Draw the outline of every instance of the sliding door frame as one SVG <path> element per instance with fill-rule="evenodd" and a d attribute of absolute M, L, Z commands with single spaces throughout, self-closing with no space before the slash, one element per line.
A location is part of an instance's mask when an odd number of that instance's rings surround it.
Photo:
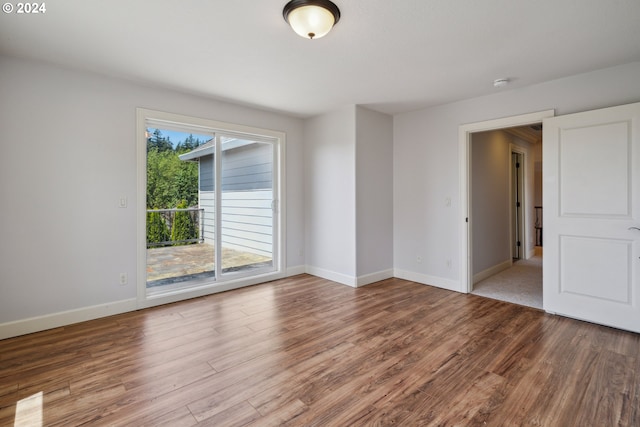
<path fill-rule="evenodd" d="M 145 308 L 248 286 L 285 277 L 286 273 L 286 241 L 285 160 L 285 152 L 286 136 L 284 132 L 277 131 L 164 112 L 140 108 L 136 110 L 137 122 L 137 201 L 136 205 L 137 227 L 137 308 Z M 147 296 L 146 281 L 146 193 L 147 180 L 146 163 L 146 150 L 147 142 L 145 133 L 148 120 L 165 123 L 169 127 L 187 128 L 208 133 L 213 132 L 216 136 L 228 133 L 244 135 L 248 139 L 255 138 L 260 141 L 269 140 L 273 145 L 273 212 L 274 216 L 273 227 L 273 270 L 261 272 L 249 276 L 245 275 L 235 276 L 216 275 L 215 280 L 174 291 L 151 296 Z M 220 156 L 216 156 L 216 177 L 220 179 Z M 216 205 L 216 233 L 220 224 L 219 205 Z M 216 270 L 221 270 L 218 264 L 221 251 L 216 251 Z M 216 201 L 220 201 L 220 192 L 216 193 Z"/>

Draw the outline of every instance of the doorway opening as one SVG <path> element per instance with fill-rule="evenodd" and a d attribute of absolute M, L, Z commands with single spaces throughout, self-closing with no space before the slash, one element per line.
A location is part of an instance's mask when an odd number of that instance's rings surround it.
<path fill-rule="evenodd" d="M 542 250 L 536 247 L 538 233 L 536 219 L 536 206 L 541 206 L 542 119 L 553 116 L 553 110 L 461 126 L 460 131 L 462 203 L 464 225 L 462 232 L 462 280 L 467 292 L 542 309 Z"/>

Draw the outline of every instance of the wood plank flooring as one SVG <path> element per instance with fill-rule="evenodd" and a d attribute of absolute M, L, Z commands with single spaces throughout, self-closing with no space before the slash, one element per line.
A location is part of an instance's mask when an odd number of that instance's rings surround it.
<path fill-rule="evenodd" d="M 533 309 L 475 296 L 460 294 L 393 278 L 357 290 L 306 274 L 266 284 L 0 341 L 0 426 L 36 423 L 48 426 L 370 426 L 640 426 L 640 335 L 551 315 Z"/>

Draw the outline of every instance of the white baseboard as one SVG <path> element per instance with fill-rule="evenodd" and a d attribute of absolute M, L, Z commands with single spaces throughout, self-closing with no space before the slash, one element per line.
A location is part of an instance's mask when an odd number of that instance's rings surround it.
<path fill-rule="evenodd" d="M 360 287 L 380 281 L 394 277 L 393 269 L 385 270 L 360 276 L 357 277 L 357 287 Z"/>
<path fill-rule="evenodd" d="M 0 340 L 13 337 L 42 331 L 109 316 L 137 310 L 141 308 L 146 308 L 182 300 L 184 295 L 164 295 L 158 298 L 154 298 L 138 303 L 136 298 L 87 307 L 25 319 L 0 324 Z M 202 291 L 200 295 L 206 295 L 216 292 L 234 289 L 248 285 L 252 278 L 242 280 L 242 285 L 231 282 L 223 283 L 213 291 L 209 289 Z M 282 277 L 292 276 L 306 273 L 306 265 L 288 267 Z M 260 283 L 265 280 L 261 278 L 253 278 L 253 282 Z"/>
<path fill-rule="evenodd" d="M 350 276 L 317 267 L 307 265 L 305 269 L 306 273 L 316 276 L 352 287 L 357 287 L 358 285 L 357 277 L 353 276 Z"/>
<path fill-rule="evenodd" d="M 313 266 L 306 266 L 305 271 L 306 273 L 352 287 L 360 287 L 383 280 L 394 277 L 393 269 L 390 269 L 355 277 L 356 276 L 350 276 Z"/>
<path fill-rule="evenodd" d="M 459 281 L 435 276 L 427 275 L 399 269 L 394 269 L 394 273 L 393 276 L 402 279 L 449 290 L 453 291 L 467 293 L 461 289 Z"/>
<path fill-rule="evenodd" d="M 483 271 L 473 275 L 473 285 L 485 279 L 494 275 L 511 267 L 514 262 L 510 259 L 498 264 L 493 266 Z"/>
<path fill-rule="evenodd" d="M 303 264 L 299 266 L 287 267 L 286 270 L 286 276 L 288 277 L 306 273 L 306 268 Z"/>
<path fill-rule="evenodd" d="M 168 300 L 150 300 L 139 305 L 135 298 L 61 312 L 4 323 L 0 325 L 0 340 L 13 337 L 65 326 L 77 323 L 128 312 L 169 302 Z M 301 266 L 287 267 L 285 276 L 292 276 L 307 273 L 349 286 L 354 287 L 363 286 L 393 277 L 397 277 L 450 290 L 459 291 L 457 281 L 393 269 L 385 270 L 357 277 L 342 274 L 312 266 Z M 234 283 L 227 283 L 216 291 L 235 289 Z"/>
<path fill-rule="evenodd" d="M 132 311 L 137 310 L 137 301 L 135 298 L 72 310 L 20 320 L 0 324 L 0 339 L 4 339 L 55 328 L 85 321 L 91 320 Z"/>

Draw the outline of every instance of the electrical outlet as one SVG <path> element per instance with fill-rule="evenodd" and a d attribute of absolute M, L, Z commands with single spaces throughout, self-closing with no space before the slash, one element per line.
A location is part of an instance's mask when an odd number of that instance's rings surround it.
<path fill-rule="evenodd" d="M 120 273 L 119 277 L 119 281 L 120 285 L 126 285 L 128 282 L 128 278 L 127 273 L 123 272 L 124 273 Z"/>

